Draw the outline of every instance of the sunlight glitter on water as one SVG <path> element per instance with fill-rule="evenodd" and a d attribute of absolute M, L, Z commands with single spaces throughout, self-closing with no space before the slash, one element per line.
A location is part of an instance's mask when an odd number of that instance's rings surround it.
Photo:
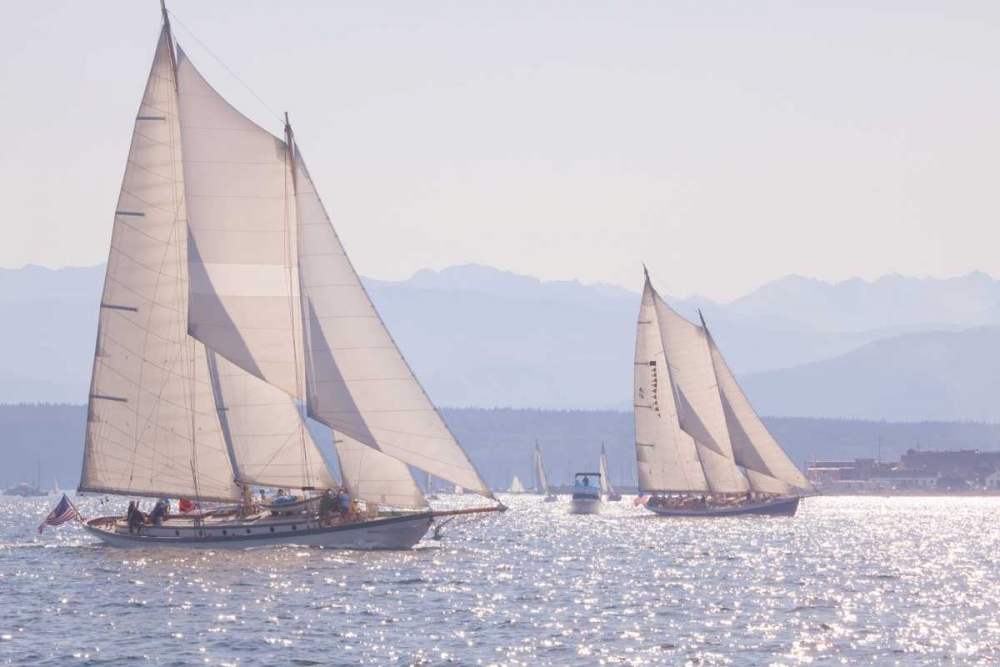
<path fill-rule="evenodd" d="M 995 524 L 1000 498 L 814 498 L 805 502 L 796 518 L 658 519 L 627 501 L 607 504 L 603 516 L 570 516 L 565 502 L 543 503 L 535 496 L 507 497 L 509 513 L 449 524 L 441 541 L 427 538 L 410 553 L 364 553 L 285 548 L 237 552 L 121 551 L 97 545 L 75 525 L 37 535 L 33 530 L 55 500 L 0 499 L 0 663 L 97 664 L 131 661 L 161 664 L 348 664 L 619 665 L 996 664 L 1000 658 L 1000 532 Z M 98 503 L 87 499 L 80 509 L 95 514 Z M 469 498 L 445 497 L 441 504 L 463 504 Z"/>

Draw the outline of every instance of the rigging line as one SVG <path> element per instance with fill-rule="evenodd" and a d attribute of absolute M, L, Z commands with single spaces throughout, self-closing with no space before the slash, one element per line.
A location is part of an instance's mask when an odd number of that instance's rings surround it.
<path fill-rule="evenodd" d="M 283 120 L 281 115 L 276 112 L 244 81 L 218 56 L 203 42 L 196 35 L 184 22 L 179 19 L 173 11 L 168 10 L 169 16 L 177 22 L 184 30 L 188 34 L 237 81 L 270 113 L 281 122 Z"/>

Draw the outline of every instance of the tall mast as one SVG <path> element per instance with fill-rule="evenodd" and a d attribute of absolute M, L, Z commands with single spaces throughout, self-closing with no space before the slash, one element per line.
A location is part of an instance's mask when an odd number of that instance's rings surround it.
<path fill-rule="evenodd" d="M 167 34 L 170 58 L 172 70 L 174 77 L 175 91 L 178 87 L 177 74 L 177 67 L 176 54 L 174 48 L 172 33 L 168 12 L 165 4 L 165 0 L 160 0 L 163 23 Z"/>

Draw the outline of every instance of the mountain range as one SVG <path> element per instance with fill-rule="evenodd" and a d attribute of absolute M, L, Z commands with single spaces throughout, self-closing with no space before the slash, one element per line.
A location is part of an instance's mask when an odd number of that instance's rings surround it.
<path fill-rule="evenodd" d="M 715 338 L 760 413 L 773 415 L 903 420 L 946 419 L 1000 421 L 992 399 L 1000 388 L 1000 358 L 992 343 L 1000 338 L 1000 282 L 978 272 L 951 279 L 922 279 L 891 275 L 869 282 L 857 278 L 834 284 L 794 275 L 770 282 L 731 302 L 722 304 L 705 298 L 665 298 L 684 315 L 695 319 L 700 308 Z M 405 281 L 364 280 L 374 302 L 431 397 L 441 406 L 630 410 L 637 293 L 612 285 L 587 285 L 574 281 L 546 281 L 478 265 L 463 265 L 437 271 L 421 270 Z M 83 403 L 86 399 L 104 266 L 50 270 L 31 266 L 0 270 L 0 376 L 0 403 L 37 402 Z"/>

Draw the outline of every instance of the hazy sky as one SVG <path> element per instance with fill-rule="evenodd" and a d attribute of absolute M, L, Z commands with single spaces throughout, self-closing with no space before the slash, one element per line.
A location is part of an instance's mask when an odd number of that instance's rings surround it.
<path fill-rule="evenodd" d="M 377 278 L 400 280 L 419 268 L 478 262 L 541 277 L 641 286 L 641 261 L 648 263 L 666 292 L 732 298 L 766 280 L 794 272 L 830 280 L 893 273 L 944 276 L 980 269 L 1000 275 L 998 159 L 1000 155 L 1000 3 L 608 2 L 215 2 L 171 0 L 171 11 L 275 111 L 289 110 L 301 147 L 337 228 L 360 273 Z M 0 79 L 3 143 L 0 166 L 5 201 L 0 266 L 94 264 L 104 260 L 131 130 L 161 21 L 156 0 L 108 2 L 5 2 L 0 5 Z M 175 34 L 199 68 L 237 107 L 277 134 L 282 125 L 175 21 Z"/>

